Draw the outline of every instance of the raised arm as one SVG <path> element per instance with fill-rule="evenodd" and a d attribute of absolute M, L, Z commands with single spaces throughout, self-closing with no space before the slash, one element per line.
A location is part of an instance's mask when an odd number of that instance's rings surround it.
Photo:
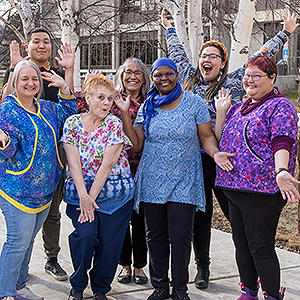
<path fill-rule="evenodd" d="M 64 43 L 66 44 L 62 45 L 62 59 L 58 58 L 60 57 L 55 57 L 55 58 L 58 62 L 58 64 L 62 66 L 65 70 L 65 81 L 66 83 L 73 92 L 74 88 L 74 52 L 75 50 L 73 46 L 72 48 L 70 43 Z"/>
<path fill-rule="evenodd" d="M 178 81 L 182 84 L 195 73 L 196 69 L 193 67 L 188 58 L 180 40 L 179 39 L 175 30 L 165 16 L 165 10 L 163 9 L 161 16 L 161 21 L 162 25 L 166 30 L 166 39 L 168 51 L 169 58 L 173 60 L 176 64 L 178 69 L 179 75 Z"/>
<path fill-rule="evenodd" d="M 129 150 L 135 152 L 139 152 L 143 147 L 145 139 L 145 135 L 143 131 L 141 126 L 133 127 L 132 124 L 129 111 L 130 101 L 130 96 L 127 97 L 125 101 L 123 99 L 119 91 L 116 91 L 116 96 L 115 94 L 114 102 L 121 112 L 122 116 L 123 129 L 125 133 L 128 137 L 133 145 L 133 147 Z"/>
<path fill-rule="evenodd" d="M 294 13 L 292 15 L 289 10 L 288 15 L 288 17 L 283 16 L 284 21 L 284 25 L 283 30 L 277 33 L 274 37 L 269 40 L 256 52 L 251 56 L 248 60 L 255 56 L 260 55 L 264 55 L 275 56 L 283 46 L 288 39 L 288 38 L 295 30 L 299 24 L 297 22 L 297 18 Z"/>
<path fill-rule="evenodd" d="M 2 103 L 7 95 L 11 94 L 12 93 L 11 78 L 12 80 L 13 71 L 15 67 L 18 62 L 23 60 L 27 60 L 31 57 L 28 56 L 24 58 L 21 57 L 20 52 L 19 45 L 15 40 L 11 42 L 10 47 L 10 64 L 8 80 L 7 81 L 3 88 L 2 93 L 2 100 L 0 103 Z"/>
<path fill-rule="evenodd" d="M 224 88 L 222 87 L 220 91 L 219 89 L 218 99 L 216 96 L 214 99 L 215 99 L 216 113 L 215 135 L 218 141 L 220 141 L 222 132 L 222 130 L 226 117 L 228 111 L 231 105 L 232 96 L 229 93 L 229 89 L 226 89 L 226 93 Z"/>

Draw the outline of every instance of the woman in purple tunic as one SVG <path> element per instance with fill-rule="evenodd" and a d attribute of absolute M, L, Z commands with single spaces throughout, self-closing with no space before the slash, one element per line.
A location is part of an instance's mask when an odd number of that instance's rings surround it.
<path fill-rule="evenodd" d="M 227 112 L 231 103 L 231 94 L 223 88 L 219 93 L 219 100 L 216 100 L 217 116 L 215 133 L 220 142 L 219 149 L 236 155 L 230 159 L 234 167 L 231 171 L 225 172 L 217 166 L 216 186 L 222 188 L 229 199 L 229 212 L 236 252 L 236 258 L 240 276 L 242 293 L 238 300 L 258 300 L 258 279 L 260 278 L 265 299 L 283 299 L 284 291 L 279 292 L 280 284 L 280 269 L 278 260 L 275 250 L 275 235 L 280 213 L 287 200 L 295 202 L 295 194 L 299 199 L 299 194 L 293 183 L 300 183 L 293 178 L 297 148 L 297 124 L 298 118 L 296 110 L 292 103 L 273 86 L 277 75 L 277 68 L 273 58 L 266 56 L 257 56 L 247 61 L 243 82 L 244 88 L 250 97 L 246 102 L 237 103 Z"/>

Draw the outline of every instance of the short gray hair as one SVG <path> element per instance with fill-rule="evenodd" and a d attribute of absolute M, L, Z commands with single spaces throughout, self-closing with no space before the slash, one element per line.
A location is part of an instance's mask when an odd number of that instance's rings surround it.
<path fill-rule="evenodd" d="M 114 81 L 116 89 L 123 93 L 125 92 L 125 88 L 122 81 L 122 76 L 125 69 L 131 62 L 134 62 L 142 71 L 144 75 L 145 82 L 142 86 L 140 90 L 140 95 L 142 98 L 146 98 L 148 92 L 151 84 L 150 73 L 147 67 L 146 66 L 140 59 L 132 57 L 128 57 L 125 61 L 118 69 L 116 74 L 115 77 Z"/>
<path fill-rule="evenodd" d="M 38 78 L 40 87 L 38 92 L 37 95 L 37 99 L 39 99 L 43 90 L 43 80 L 38 66 L 33 62 L 29 60 L 23 60 L 16 64 L 12 77 L 12 92 L 16 92 L 16 85 L 20 71 L 25 68 L 27 67 L 31 67 L 34 68 L 37 73 Z"/>

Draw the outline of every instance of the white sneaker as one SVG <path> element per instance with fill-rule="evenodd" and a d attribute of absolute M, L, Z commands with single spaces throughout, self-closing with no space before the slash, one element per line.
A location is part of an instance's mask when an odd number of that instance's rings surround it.
<path fill-rule="evenodd" d="M 0 299 L 3 300 L 15 300 L 15 297 L 11 296 L 7 296 L 5 297 Z"/>
<path fill-rule="evenodd" d="M 17 290 L 17 295 L 31 300 L 43 300 L 44 298 L 40 296 L 37 295 L 31 291 L 28 287 L 25 287 L 19 290 Z"/>

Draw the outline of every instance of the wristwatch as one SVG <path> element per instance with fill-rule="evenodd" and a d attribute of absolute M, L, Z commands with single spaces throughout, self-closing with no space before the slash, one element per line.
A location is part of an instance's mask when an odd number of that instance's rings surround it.
<path fill-rule="evenodd" d="M 285 171 L 289 172 L 288 171 L 286 168 L 280 168 L 278 169 L 277 169 L 275 173 L 276 175 L 277 176 L 280 172 Z"/>

